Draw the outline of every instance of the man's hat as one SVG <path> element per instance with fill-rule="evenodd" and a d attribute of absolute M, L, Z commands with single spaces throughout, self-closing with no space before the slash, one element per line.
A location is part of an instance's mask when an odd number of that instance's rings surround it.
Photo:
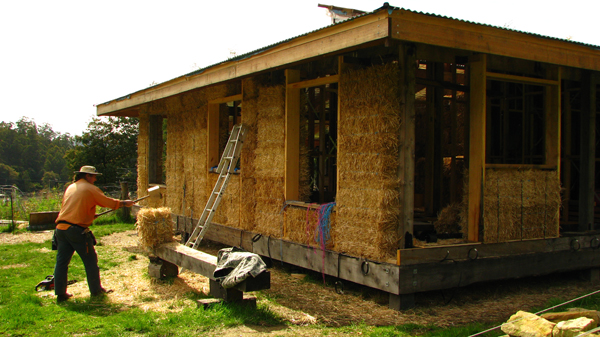
<path fill-rule="evenodd" d="M 102 173 L 99 173 L 97 172 L 95 167 L 93 166 L 82 166 L 80 169 L 80 171 L 76 171 L 73 173 L 82 173 L 98 175 L 102 175 Z"/>

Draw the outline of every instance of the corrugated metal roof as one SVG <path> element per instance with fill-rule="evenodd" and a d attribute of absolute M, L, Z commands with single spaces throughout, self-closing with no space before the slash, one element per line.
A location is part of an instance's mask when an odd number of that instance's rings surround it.
<path fill-rule="evenodd" d="M 503 27 L 459 19 L 447 16 L 406 9 L 401 7 L 385 6 L 388 4 L 384 2 L 384 6 L 374 10 L 337 23 L 333 24 L 296 36 L 287 39 L 252 51 L 244 54 L 233 57 L 228 59 L 199 69 L 164 82 L 163 83 L 182 77 L 188 77 L 200 74 L 206 70 L 216 66 L 230 62 L 234 62 L 248 58 L 300 37 L 306 36 L 333 26 L 343 24 L 348 21 L 352 21 L 360 17 L 371 15 L 381 10 L 387 10 L 389 14 L 396 10 L 402 10 L 413 13 L 451 20 L 482 26 L 505 30 L 542 38 L 552 40 L 566 42 L 588 47 L 593 49 L 600 50 L 600 46 L 564 39 L 533 33 L 512 29 L 507 27 Z M 129 98 L 132 94 L 128 94 L 115 100 L 120 100 Z M 146 88 L 140 91 L 148 89 Z"/>

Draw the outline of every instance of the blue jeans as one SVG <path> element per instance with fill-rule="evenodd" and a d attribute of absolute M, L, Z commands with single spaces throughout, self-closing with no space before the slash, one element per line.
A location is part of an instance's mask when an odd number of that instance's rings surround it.
<path fill-rule="evenodd" d="M 72 257 L 75 251 L 76 251 L 82 260 L 85 267 L 88 285 L 90 293 L 94 295 L 101 293 L 102 289 L 100 279 L 97 254 L 94 247 L 95 240 L 91 232 L 87 233 L 83 233 L 84 229 L 76 226 L 71 226 L 66 230 L 62 230 L 56 229 L 57 248 L 57 257 L 54 274 L 55 295 L 60 296 L 65 295 L 67 290 L 68 268 Z"/>

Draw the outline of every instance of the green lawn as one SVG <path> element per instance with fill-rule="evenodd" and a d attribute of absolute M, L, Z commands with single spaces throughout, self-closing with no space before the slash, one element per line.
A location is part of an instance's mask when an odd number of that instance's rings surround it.
<path fill-rule="evenodd" d="M 91 300 L 87 294 L 58 305 L 50 292 L 35 292 L 35 285 L 53 272 L 55 252 L 50 250 L 50 241 L 40 243 L 0 244 L 0 335 L 11 336 L 60 336 L 67 335 L 82 336 L 86 335 L 105 336 L 176 336 L 221 335 L 225 333 L 232 335 L 243 335 L 246 330 L 268 332 L 273 336 L 330 336 L 343 335 L 388 336 L 427 336 L 432 337 L 467 336 L 484 330 L 492 325 L 472 325 L 447 329 L 410 324 L 406 325 L 377 327 L 359 324 L 338 328 L 318 326 L 301 327 L 293 325 L 269 309 L 269 304 L 277 299 L 259 300 L 257 310 L 234 304 L 222 304 L 213 306 L 206 310 L 189 304 L 179 312 L 158 312 L 144 309 L 133 304 L 113 303 L 109 297 Z M 124 250 L 100 245 L 98 249 L 101 273 L 107 273 L 124 261 L 137 259 L 136 255 Z M 111 233 L 134 229 L 134 224 L 119 224 L 95 226 L 94 233 L 98 238 Z M 69 275 L 70 279 L 85 280 L 85 273 L 80 259 L 76 255 L 72 260 Z M 600 300 L 597 296 L 569 306 L 583 305 L 592 309 L 599 307 Z M 192 291 L 184 296 L 193 301 L 206 296 L 202 293 Z M 502 336 L 500 329 L 484 336 Z"/>

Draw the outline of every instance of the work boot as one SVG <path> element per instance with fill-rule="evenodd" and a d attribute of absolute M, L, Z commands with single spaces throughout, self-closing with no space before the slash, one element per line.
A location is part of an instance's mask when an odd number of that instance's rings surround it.
<path fill-rule="evenodd" d="M 57 295 L 57 303 L 60 303 L 66 301 L 70 298 L 74 296 L 73 295 L 68 293 L 63 294 L 65 295 Z"/>
<path fill-rule="evenodd" d="M 95 297 L 103 295 L 112 293 L 114 291 L 111 289 L 108 290 L 103 288 L 98 292 L 90 294 L 92 295 L 90 296 Z"/>

